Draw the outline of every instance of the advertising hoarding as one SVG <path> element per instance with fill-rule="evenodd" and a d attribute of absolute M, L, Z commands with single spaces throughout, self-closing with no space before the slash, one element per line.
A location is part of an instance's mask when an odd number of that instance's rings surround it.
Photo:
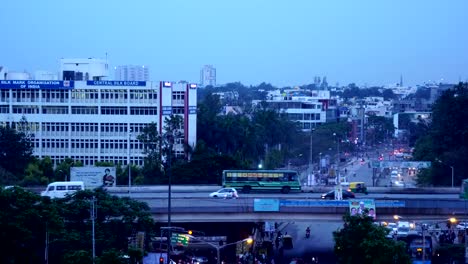
<path fill-rule="evenodd" d="M 375 203 L 373 199 L 363 199 L 361 200 L 350 200 L 349 203 L 350 213 L 352 216 L 363 215 L 361 214 L 366 214 L 371 217 L 376 218 L 376 212 Z"/>
<path fill-rule="evenodd" d="M 83 181 L 86 188 L 109 187 L 116 187 L 116 167 L 70 167 L 70 181 Z"/>

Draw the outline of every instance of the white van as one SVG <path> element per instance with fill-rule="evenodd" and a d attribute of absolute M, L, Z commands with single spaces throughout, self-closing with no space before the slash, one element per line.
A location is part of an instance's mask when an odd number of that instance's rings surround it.
<path fill-rule="evenodd" d="M 410 231 L 411 226 L 409 222 L 405 221 L 399 221 L 397 227 L 397 235 L 400 237 L 406 237 Z"/>
<path fill-rule="evenodd" d="M 56 182 L 50 183 L 45 191 L 41 192 L 41 196 L 47 196 L 51 198 L 64 198 L 67 194 L 70 195 L 80 190 L 84 190 L 84 182 L 82 181 L 69 181 L 67 182 Z"/>

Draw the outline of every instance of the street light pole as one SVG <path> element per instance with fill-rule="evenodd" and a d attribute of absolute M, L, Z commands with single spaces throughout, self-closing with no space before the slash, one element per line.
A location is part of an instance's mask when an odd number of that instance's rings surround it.
<path fill-rule="evenodd" d="M 132 183 L 131 176 L 131 143 L 131 139 L 132 129 L 130 129 L 128 135 L 128 189 L 129 197 L 131 194 L 131 181 Z"/>
<path fill-rule="evenodd" d="M 171 180 L 171 162 L 173 143 L 172 144 L 173 137 L 172 131 L 171 133 L 166 135 L 168 137 L 166 137 L 168 141 L 169 149 L 167 156 L 167 163 L 168 189 L 168 228 L 169 226 L 168 233 L 168 255 L 167 264 L 170 264 L 169 257 L 171 249 L 171 240 L 172 236 L 171 227 L 171 187 L 172 189 Z"/>
<path fill-rule="evenodd" d="M 450 166 L 452 174 L 450 175 L 452 176 L 451 180 L 451 184 L 452 186 L 450 187 L 454 188 L 454 166 Z"/>
<path fill-rule="evenodd" d="M 95 263 L 95 228 L 96 210 L 95 204 L 96 202 L 96 198 L 93 196 L 91 200 L 91 212 L 92 230 L 92 256 L 93 264 Z"/>
<path fill-rule="evenodd" d="M 310 139 L 310 152 L 309 169 L 310 171 L 313 175 L 313 134 L 314 130 L 315 129 L 311 128 Z"/>

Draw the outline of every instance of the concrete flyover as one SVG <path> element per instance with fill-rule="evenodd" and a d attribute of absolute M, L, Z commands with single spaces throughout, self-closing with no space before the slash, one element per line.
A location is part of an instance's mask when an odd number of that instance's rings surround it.
<path fill-rule="evenodd" d="M 185 198 L 179 199 L 172 199 L 171 220 L 177 222 L 221 222 L 294 220 L 299 221 L 304 220 L 339 221 L 349 209 L 349 201 L 342 201 L 311 199 L 263 199 L 279 203 L 265 210 L 254 207 L 254 201 L 262 198 L 219 199 L 199 198 L 189 199 Z M 466 219 L 468 203 L 464 200 L 456 199 L 408 199 L 395 200 L 383 199 L 375 199 L 376 208 L 378 219 L 383 221 L 391 219 L 393 215 L 398 215 L 413 219 L 447 219 L 453 216 Z M 167 199 L 137 199 L 148 203 L 155 220 L 163 222 L 167 220 Z"/>

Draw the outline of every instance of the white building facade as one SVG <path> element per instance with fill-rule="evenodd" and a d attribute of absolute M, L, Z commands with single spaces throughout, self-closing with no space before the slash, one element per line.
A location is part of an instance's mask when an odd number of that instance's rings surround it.
<path fill-rule="evenodd" d="M 24 132 L 25 122 L 34 147 L 34 155 L 41 159 L 48 156 L 57 164 L 68 158 L 81 161 L 86 166 L 90 166 L 99 161 L 125 165 L 130 163 L 141 166 L 144 159 L 143 146 L 137 139 L 143 128 L 154 122 L 162 135 L 165 118 L 175 114 L 183 117 L 183 127 L 179 128 L 183 135 L 174 146 L 176 156 L 185 156 L 183 143 L 194 147 L 196 143 L 196 128 L 197 86 L 193 84 L 164 82 L 126 81 L 112 81 L 92 80 L 106 76 L 102 70 L 105 66 L 94 71 L 83 68 L 81 77 L 88 73 L 89 80 L 78 81 L 70 80 L 0 80 L 0 125 L 9 125 L 18 129 L 21 125 Z M 76 71 L 65 66 L 60 69 L 63 75 L 66 70 L 69 77 L 76 76 Z"/>
<path fill-rule="evenodd" d="M 216 68 L 215 68 L 211 65 L 206 65 L 201 69 L 200 76 L 200 85 L 203 87 L 210 85 L 212 86 L 216 86 Z"/>
<path fill-rule="evenodd" d="M 282 113 L 287 115 L 288 119 L 299 123 L 302 130 L 305 131 L 309 131 L 321 124 L 328 122 L 337 122 L 338 116 L 337 100 L 330 97 L 330 91 L 322 90 L 316 90 L 308 91 L 296 89 L 292 89 L 290 90 L 285 90 L 282 94 L 278 91 L 272 92 L 269 93 L 265 102 L 270 109 L 274 109 Z M 263 101 L 257 100 L 252 103 L 257 104 Z"/>
<path fill-rule="evenodd" d="M 149 69 L 147 66 L 143 65 L 139 66 L 133 65 L 121 65 L 123 66 L 119 66 L 115 67 L 115 72 L 114 79 L 118 81 L 149 81 L 150 79 L 149 73 Z"/>

